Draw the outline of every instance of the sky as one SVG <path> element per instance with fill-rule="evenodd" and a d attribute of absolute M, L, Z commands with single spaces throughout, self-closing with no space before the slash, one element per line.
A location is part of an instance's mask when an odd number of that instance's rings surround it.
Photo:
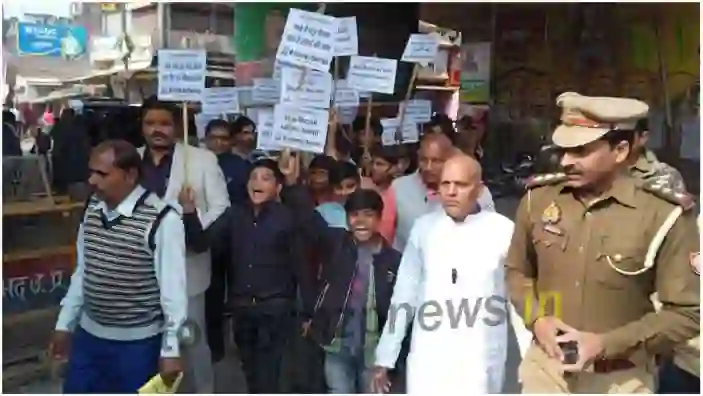
<path fill-rule="evenodd" d="M 70 16 L 70 5 L 73 1 L 65 0 L 3 0 L 4 14 L 6 18 L 11 17 L 19 17 L 23 14 L 27 13 L 44 14 L 54 15 L 60 17 L 66 17 Z"/>

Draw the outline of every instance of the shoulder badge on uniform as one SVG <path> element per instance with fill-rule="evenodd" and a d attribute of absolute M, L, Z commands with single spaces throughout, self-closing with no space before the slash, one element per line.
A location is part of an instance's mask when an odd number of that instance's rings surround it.
<path fill-rule="evenodd" d="M 526 186 L 527 189 L 531 189 L 539 187 L 557 184 L 565 180 L 567 175 L 564 173 L 547 173 L 533 176 L 527 181 Z"/>
<path fill-rule="evenodd" d="M 689 193 L 677 192 L 665 185 L 655 180 L 643 184 L 642 189 L 658 197 L 675 205 L 681 206 L 685 210 L 690 210 L 695 206 L 695 202 L 693 198 Z"/>
<path fill-rule="evenodd" d="M 541 218 L 543 223 L 548 224 L 555 224 L 559 222 L 561 218 L 561 209 L 557 206 L 555 202 L 552 202 L 544 211 Z"/>
<path fill-rule="evenodd" d="M 700 276 L 700 252 L 695 252 L 697 253 L 690 253 L 690 264 L 692 269 L 695 274 Z"/>

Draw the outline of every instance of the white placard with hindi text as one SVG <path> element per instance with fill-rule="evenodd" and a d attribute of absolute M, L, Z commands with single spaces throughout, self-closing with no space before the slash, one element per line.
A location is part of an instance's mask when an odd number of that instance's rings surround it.
<path fill-rule="evenodd" d="M 288 15 L 276 56 L 279 61 L 320 71 L 328 71 L 335 51 L 335 43 L 338 32 L 338 24 L 337 19 L 331 16 L 297 9 L 291 9 Z"/>
<path fill-rule="evenodd" d="M 166 101 L 200 101 L 202 97 L 205 86 L 206 64 L 206 52 L 203 50 L 158 50 L 158 99 Z"/>
<path fill-rule="evenodd" d="M 326 109 L 330 108 L 330 102 L 332 94 L 332 77 L 330 73 L 311 70 L 306 71 L 290 68 L 283 68 L 281 74 L 281 98 L 280 103 L 284 104 Z"/>
<path fill-rule="evenodd" d="M 253 78 L 252 101 L 256 104 L 264 104 L 273 105 L 279 103 L 280 99 L 281 88 L 280 81 L 269 78 Z"/>
<path fill-rule="evenodd" d="M 405 106 L 404 121 L 412 122 L 418 124 L 422 124 L 427 123 L 431 120 L 432 110 L 432 103 L 430 100 L 422 99 L 414 99 L 409 101 L 402 104 Z"/>
<path fill-rule="evenodd" d="M 417 124 L 404 120 L 401 134 L 402 138 L 401 142 L 397 142 L 395 134 L 400 122 L 399 118 L 387 118 L 379 120 L 383 128 L 382 141 L 382 145 L 387 146 L 409 143 L 414 143 L 419 141 L 419 130 Z"/>
<path fill-rule="evenodd" d="M 239 113 L 240 111 L 239 98 L 239 90 L 234 87 L 212 87 L 210 88 L 205 88 L 201 101 L 203 113 L 212 114 L 226 114 Z"/>
<path fill-rule="evenodd" d="M 417 63 L 424 65 L 426 65 L 434 61 L 439 50 L 439 41 L 436 36 L 425 34 L 411 34 L 403 53 L 401 60 L 406 62 Z"/>
<path fill-rule="evenodd" d="M 280 143 L 282 147 L 289 148 L 306 152 L 318 153 L 323 154 L 327 135 L 328 121 L 328 111 L 320 109 L 303 108 L 279 104 L 274 107 L 274 127 L 276 139 L 280 136 Z"/>
<path fill-rule="evenodd" d="M 338 24 L 338 31 L 335 40 L 335 56 L 347 56 L 358 55 L 358 29 L 355 15 L 350 17 L 337 18 Z"/>
<path fill-rule="evenodd" d="M 397 68 L 397 60 L 393 59 L 359 56 L 352 56 L 347 76 L 348 85 L 353 88 L 359 91 L 364 92 L 368 91 L 389 94 L 394 94 L 395 80 Z"/>
<path fill-rule="evenodd" d="M 358 91 L 350 87 L 349 86 L 347 80 L 337 80 L 336 84 L 334 102 L 335 105 L 339 107 L 355 107 L 359 106 L 359 98 L 360 96 Z"/>
<path fill-rule="evenodd" d="M 260 108 L 257 112 L 257 116 L 256 120 L 257 126 L 257 149 L 266 151 L 273 150 L 280 150 L 280 142 L 274 134 L 274 113 L 273 108 Z"/>
<path fill-rule="evenodd" d="M 285 68 L 291 68 L 296 69 L 303 70 L 306 68 L 299 66 L 290 64 L 286 62 L 278 61 L 280 60 L 275 60 L 274 65 L 274 70 L 272 76 L 272 78 L 276 80 L 280 80 L 282 76 L 282 70 Z"/>

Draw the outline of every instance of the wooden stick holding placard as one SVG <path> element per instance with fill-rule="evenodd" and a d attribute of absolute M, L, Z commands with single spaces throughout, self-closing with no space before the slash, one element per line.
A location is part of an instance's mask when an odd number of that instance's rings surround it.
<path fill-rule="evenodd" d="M 413 68 L 411 77 L 405 96 L 404 100 L 400 106 L 399 125 L 396 131 L 395 136 L 396 141 L 402 144 L 403 142 L 402 133 L 403 125 L 405 117 L 407 104 L 413 91 L 416 79 L 420 69 L 420 65 L 416 63 Z"/>
<path fill-rule="evenodd" d="M 183 102 L 182 120 L 183 128 L 183 134 L 184 156 L 184 162 L 183 160 L 184 168 L 184 185 L 188 187 L 188 150 L 189 125 L 188 118 L 188 102 Z"/>

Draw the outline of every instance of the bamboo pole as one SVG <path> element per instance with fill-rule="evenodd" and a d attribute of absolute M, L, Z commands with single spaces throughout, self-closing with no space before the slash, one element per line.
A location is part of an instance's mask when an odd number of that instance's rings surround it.
<path fill-rule="evenodd" d="M 400 109 L 399 121 L 399 125 L 395 135 L 396 141 L 402 144 L 403 143 L 402 132 L 403 125 L 405 117 L 407 104 L 410 99 L 420 67 L 419 64 L 415 64 L 413 67 L 411 78 L 406 92 L 404 100 L 401 104 Z"/>

